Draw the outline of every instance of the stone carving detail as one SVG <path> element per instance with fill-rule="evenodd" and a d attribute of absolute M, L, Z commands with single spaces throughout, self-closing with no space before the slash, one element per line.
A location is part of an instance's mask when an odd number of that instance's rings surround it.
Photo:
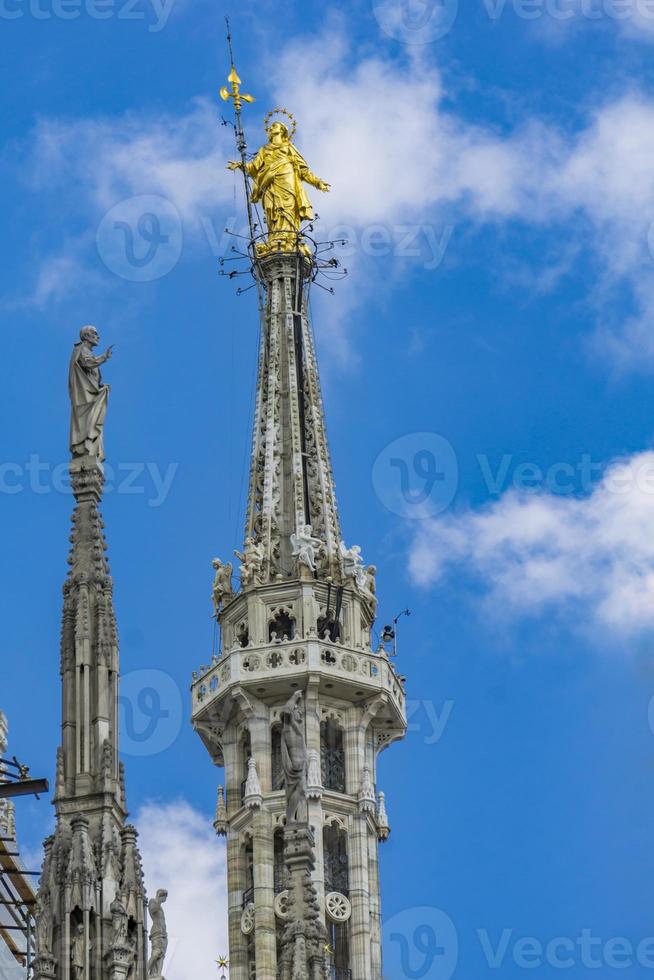
<path fill-rule="evenodd" d="M 289 890 L 286 889 L 276 895 L 274 901 L 274 911 L 277 918 L 283 921 L 289 920 L 290 912 L 289 906 L 290 896 Z"/>
<path fill-rule="evenodd" d="M 367 573 L 363 565 L 363 559 L 361 553 L 361 549 L 359 545 L 354 545 L 348 549 L 342 540 L 339 547 L 343 566 L 343 571 L 345 578 L 350 578 L 354 580 L 357 586 L 361 589 L 365 588 L 367 581 L 366 577 Z"/>
<path fill-rule="evenodd" d="M 255 541 L 254 537 L 249 536 L 246 540 L 243 552 L 235 551 L 235 554 L 241 562 L 240 569 L 241 584 L 245 587 L 260 579 L 264 558 L 264 551 L 263 546 Z"/>
<path fill-rule="evenodd" d="M 253 902 L 249 902 L 242 911 L 240 925 L 241 931 L 245 936 L 249 935 L 254 931 L 255 923 L 255 906 Z"/>
<path fill-rule="evenodd" d="M 253 810 L 261 808 L 263 801 L 262 791 L 256 767 L 255 760 L 251 755 L 248 760 L 248 773 L 245 787 L 244 798 L 244 805 Z"/>
<path fill-rule="evenodd" d="M 374 785 L 369 767 L 363 767 L 361 782 L 358 797 L 358 803 L 360 811 L 375 814 L 377 807 L 377 802 Z"/>
<path fill-rule="evenodd" d="M 309 523 L 300 527 L 291 535 L 292 555 L 296 558 L 298 566 L 305 566 L 312 572 L 316 572 L 316 563 L 321 545 L 320 539 L 314 536 L 312 532 L 312 528 Z"/>
<path fill-rule="evenodd" d="M 71 925 L 70 960 L 72 980 L 83 980 L 85 965 L 85 947 L 84 926 L 82 922 L 76 922 L 73 918 Z"/>
<path fill-rule="evenodd" d="M 378 607 L 376 580 L 377 569 L 375 565 L 369 565 L 365 572 L 365 579 L 361 587 L 362 591 L 372 607 L 373 615 L 376 615 L 377 605 Z"/>
<path fill-rule="evenodd" d="M 40 892 L 37 898 L 35 921 L 36 921 L 36 952 L 39 959 L 51 958 L 52 954 L 53 921 L 51 901 L 49 888 L 47 886 L 42 893 Z M 46 872 L 46 868 L 44 863 L 44 876 Z"/>
<path fill-rule="evenodd" d="M 325 905 L 327 913 L 330 919 L 337 923 L 343 923 L 350 919 L 352 910 L 350 901 L 346 896 L 338 892 L 330 892 L 325 897 Z"/>
<path fill-rule="evenodd" d="M 128 948 L 127 944 L 128 938 L 128 918 L 127 911 L 123 902 L 121 893 L 118 891 L 110 906 L 112 922 L 111 949 L 123 949 Z"/>
<path fill-rule="evenodd" d="M 91 456 L 104 461 L 103 433 L 110 387 L 102 384 L 100 368 L 112 355 L 112 346 L 101 356 L 94 356 L 93 349 L 99 344 L 99 334 L 94 326 L 84 326 L 80 332 L 80 341 L 74 345 L 69 368 L 69 394 L 71 403 L 70 450 L 74 457 Z"/>
<path fill-rule="evenodd" d="M 323 794 L 323 790 L 320 759 L 320 755 L 318 751 L 314 749 L 309 751 L 308 756 L 307 795 L 309 799 L 320 799 Z"/>
<path fill-rule="evenodd" d="M 281 713 L 282 723 L 282 762 L 285 778 L 287 808 L 286 812 L 287 824 L 298 823 L 306 823 L 308 819 L 307 796 L 307 751 L 305 733 L 305 718 L 302 706 L 303 693 L 297 690 L 289 700 Z"/>
<path fill-rule="evenodd" d="M 218 558 L 214 558 L 212 563 L 215 573 L 212 589 L 212 599 L 214 610 L 214 615 L 217 617 L 226 599 L 233 595 L 232 581 L 233 567 L 232 562 L 224 563 Z"/>
<path fill-rule="evenodd" d="M 150 956 L 147 967 L 147 974 L 150 980 L 162 978 L 162 970 L 168 944 L 168 937 L 163 904 L 169 895 L 165 889 L 158 889 L 155 898 L 149 900 L 148 908 L 152 922 L 150 933 Z"/>
<path fill-rule="evenodd" d="M 385 842 L 388 838 L 390 834 L 390 827 L 385 802 L 385 794 L 380 791 L 377 815 L 377 820 L 378 834 L 380 841 Z"/>
<path fill-rule="evenodd" d="M 213 826 L 218 836 L 226 836 L 227 832 L 227 814 L 224 790 L 222 785 L 218 787 L 216 808 Z"/>

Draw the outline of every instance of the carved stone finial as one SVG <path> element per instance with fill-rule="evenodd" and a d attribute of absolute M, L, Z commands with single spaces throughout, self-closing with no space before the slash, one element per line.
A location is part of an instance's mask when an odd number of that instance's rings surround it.
<path fill-rule="evenodd" d="M 378 836 L 380 841 L 385 842 L 388 838 L 391 832 L 385 802 L 385 793 L 380 792 L 377 814 L 377 820 Z"/>
<path fill-rule="evenodd" d="M 226 836 L 227 832 L 227 814 L 225 798 L 223 786 L 221 784 L 218 788 L 215 816 L 213 826 L 218 836 Z"/>
<path fill-rule="evenodd" d="M 375 813 L 377 808 L 377 803 L 374 785 L 369 767 L 364 767 L 362 773 L 361 782 L 359 790 L 358 799 L 359 811 L 364 812 Z"/>
<path fill-rule="evenodd" d="M 246 782 L 244 797 L 244 805 L 252 810 L 261 808 L 263 801 L 263 797 L 254 757 L 250 756 L 248 760 L 248 774 Z"/>

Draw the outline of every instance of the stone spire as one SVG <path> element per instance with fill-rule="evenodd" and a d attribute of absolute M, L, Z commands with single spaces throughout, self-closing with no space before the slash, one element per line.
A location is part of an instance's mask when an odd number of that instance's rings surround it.
<path fill-rule="evenodd" d="M 376 779 L 378 754 L 406 732 L 404 688 L 389 659 L 373 648 L 371 630 L 376 610 L 375 569 L 364 566 L 360 549 L 342 542 L 309 316 L 308 287 L 313 268 L 302 252 L 269 252 L 257 259 L 256 269 L 265 298 L 245 545 L 240 553 L 240 586 L 232 591 L 230 567 L 216 560 L 212 603 L 221 630 L 221 657 L 193 677 L 193 722 L 215 763 L 226 767 L 226 801 L 214 826 L 227 837 L 231 977 L 235 980 L 313 980 L 326 974 L 358 980 L 382 980 Z M 302 816 L 290 814 L 279 790 L 290 783 L 281 761 L 289 755 L 280 737 L 290 697 L 302 694 L 306 773 L 298 764 L 292 783 L 303 786 Z"/>
<path fill-rule="evenodd" d="M 314 174 L 293 142 L 297 126 L 292 114 L 278 108 L 266 115 L 267 144 L 249 159 L 240 117 L 239 88 L 222 96 L 234 99 L 239 159 L 227 165 L 243 172 L 249 218 L 260 203 L 268 233 L 259 235 L 252 220 L 248 256 L 263 301 L 256 404 L 244 547 L 240 553 L 240 584 L 233 590 L 230 565 L 214 560 L 213 605 L 221 636 L 220 657 L 192 677 L 192 721 L 214 762 L 225 767 L 226 799 L 216 829 L 227 836 L 230 976 L 235 980 L 324 980 L 325 976 L 354 980 L 382 980 L 376 784 L 378 754 L 407 731 L 404 686 L 387 657 L 373 647 L 371 633 L 377 605 L 374 565 L 364 566 L 361 549 L 342 540 L 309 312 L 309 287 L 321 270 L 319 248 L 304 232 L 314 213 L 304 183 L 326 193 L 330 186 Z"/>
<path fill-rule="evenodd" d="M 324 420 L 324 414 L 312 332 L 307 313 L 307 262 L 300 256 L 276 254 L 261 263 L 267 286 L 265 328 L 262 332 L 245 539 L 254 539 L 262 548 L 261 563 L 255 574 L 258 583 L 287 579 L 299 564 L 323 577 L 330 575 L 341 581 L 343 577 L 343 566 L 340 550 L 341 537 L 335 489 Z M 310 560 L 311 538 L 316 557 Z"/>
<path fill-rule="evenodd" d="M 75 501 L 70 539 L 69 570 L 63 589 L 63 621 L 61 637 L 62 724 L 55 789 L 56 830 L 47 841 L 37 904 L 37 955 L 34 974 L 38 980 L 111 980 L 144 980 L 147 958 L 144 885 L 135 829 L 127 824 L 118 751 L 118 646 L 112 586 L 99 507 L 103 490 L 102 435 L 108 390 L 101 382 L 99 366 L 108 356 L 94 357 L 92 349 L 98 341 L 94 328 L 85 328 L 71 358 L 71 484 Z"/>

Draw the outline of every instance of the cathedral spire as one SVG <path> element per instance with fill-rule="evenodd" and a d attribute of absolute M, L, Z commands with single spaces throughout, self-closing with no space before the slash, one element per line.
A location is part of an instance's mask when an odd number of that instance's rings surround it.
<path fill-rule="evenodd" d="M 377 849 L 381 833 L 377 823 L 377 760 L 380 752 L 406 732 L 405 688 L 384 651 L 372 645 L 372 628 L 377 604 L 374 566 L 364 566 L 360 547 L 345 544 L 341 532 L 310 316 L 309 291 L 322 269 L 320 245 L 313 238 L 314 211 L 304 185 L 326 193 L 330 186 L 314 174 L 293 142 L 297 121 L 284 109 L 275 109 L 265 118 L 268 141 L 251 159 L 237 136 L 241 159 L 228 165 L 242 172 L 254 224 L 245 259 L 259 289 L 262 324 L 249 491 L 238 587 L 232 583 L 232 564 L 214 558 L 213 609 L 220 628 L 220 655 L 193 675 L 193 723 L 215 763 L 225 767 L 226 798 L 214 825 L 227 839 L 230 969 L 233 980 L 314 980 L 325 976 L 363 980 L 381 980 L 381 921 Z"/>
<path fill-rule="evenodd" d="M 110 388 L 102 382 L 100 368 L 111 356 L 111 347 L 100 357 L 93 353 L 100 339 L 94 327 L 84 327 L 73 349 L 69 368 L 71 485 L 75 501 L 70 539 L 69 570 L 63 589 L 63 620 L 61 638 L 62 724 L 61 745 L 57 753 L 55 804 L 57 821 L 54 835 L 47 840 L 37 905 L 35 980 L 145 980 L 147 956 L 144 883 L 134 827 L 127 826 L 122 776 L 118 753 L 118 643 L 113 597 L 100 505 L 104 483 L 104 425 Z"/>

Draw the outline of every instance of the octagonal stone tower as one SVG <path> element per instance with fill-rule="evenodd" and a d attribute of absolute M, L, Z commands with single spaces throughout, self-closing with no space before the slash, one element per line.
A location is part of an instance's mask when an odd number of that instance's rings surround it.
<path fill-rule="evenodd" d="M 384 650 L 374 650 L 370 638 L 377 605 L 374 566 L 364 567 L 358 547 L 347 548 L 342 541 L 308 306 L 309 261 L 300 254 L 277 253 L 257 260 L 257 273 L 267 296 L 261 342 L 248 507 L 238 590 L 232 591 L 229 566 L 219 565 L 213 597 L 221 630 L 221 654 L 193 675 L 191 719 L 216 765 L 225 767 L 226 799 L 220 788 L 215 827 L 227 836 L 231 980 L 274 980 L 286 976 L 282 961 L 284 923 L 288 915 L 288 862 L 284 854 L 285 802 L 280 713 L 293 691 L 304 692 L 308 762 L 309 822 L 315 842 L 312 877 L 321 918 L 327 932 L 328 976 L 337 980 L 382 980 L 378 842 L 389 834 L 384 797 L 375 785 L 379 752 L 406 733 L 405 692 Z"/>

